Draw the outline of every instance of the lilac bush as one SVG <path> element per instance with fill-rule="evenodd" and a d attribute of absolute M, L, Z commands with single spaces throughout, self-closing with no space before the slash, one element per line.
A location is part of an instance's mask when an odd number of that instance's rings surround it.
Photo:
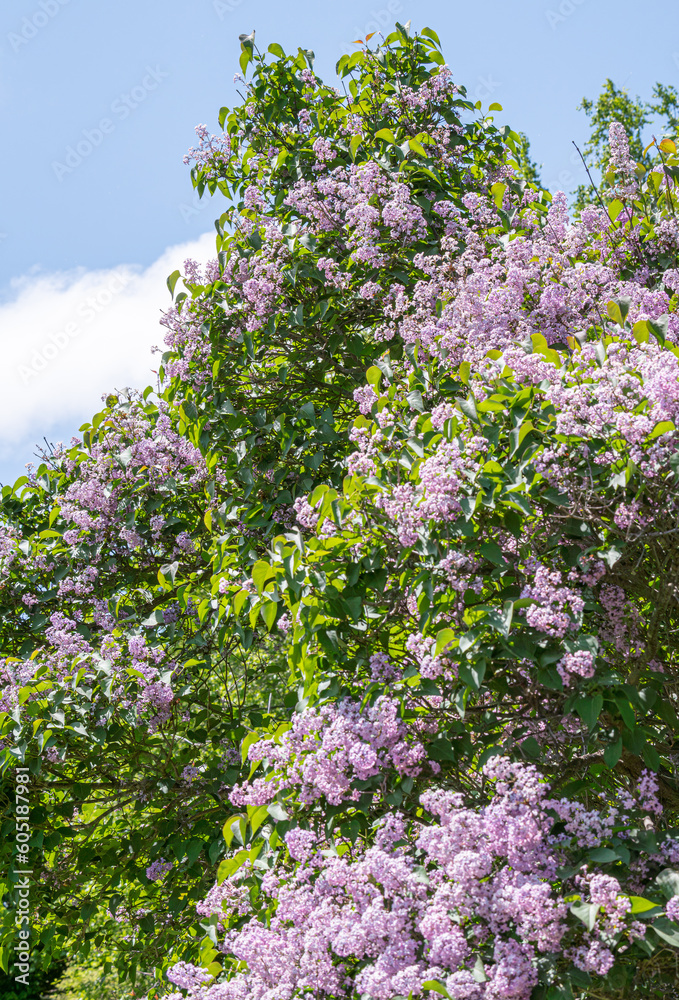
<path fill-rule="evenodd" d="M 446 66 L 433 30 L 412 37 L 400 24 L 386 39 L 338 62 L 342 93 L 317 79 L 310 50 L 258 52 L 253 36 L 242 37 L 243 104 L 221 112 L 218 135 L 201 125 L 188 159 L 198 193 L 227 199 L 217 223 L 217 258 L 202 270 L 191 260 L 172 274 L 158 389 L 110 396 L 79 439 L 51 451 L 27 478 L 3 490 L 0 537 L 3 620 L 3 766 L 27 760 L 41 797 L 33 844 L 52 918 L 35 926 L 45 955 L 103 953 L 124 979 L 144 974 L 175 1000 L 284 1000 L 345 996 L 391 1000 L 437 993 L 452 1000 L 566 1000 L 577 997 L 672 996 L 678 940 L 679 844 L 677 837 L 677 427 L 679 423 L 679 236 L 674 139 L 661 140 L 647 169 L 634 167 L 621 123 L 611 125 L 608 197 L 571 219 L 565 194 L 550 194 L 522 175 L 522 138 L 471 103 Z"/>

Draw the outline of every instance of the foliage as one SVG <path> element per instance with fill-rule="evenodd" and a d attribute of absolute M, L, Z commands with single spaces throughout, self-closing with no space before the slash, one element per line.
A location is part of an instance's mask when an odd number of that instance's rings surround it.
<path fill-rule="evenodd" d="M 97 968 L 91 958 L 87 966 L 78 966 L 67 969 L 65 973 L 57 982 L 54 989 L 54 1000 L 137 1000 L 140 994 L 139 990 L 131 986 L 119 983 L 114 975 L 102 976 L 101 968 Z M 149 1000 L 155 1000 L 160 994 L 152 987 L 148 994 Z"/>
<path fill-rule="evenodd" d="M 606 175 L 608 168 L 609 155 L 608 134 L 611 123 L 618 122 L 622 125 L 627 136 L 631 158 L 644 170 L 648 170 L 652 162 L 651 146 L 646 146 L 644 139 L 644 130 L 656 117 L 660 119 L 662 131 L 660 138 L 664 136 L 676 137 L 679 124 L 677 91 L 673 86 L 656 83 L 653 89 L 653 100 L 647 101 L 631 97 L 625 89 L 616 87 L 612 80 L 607 79 L 597 100 L 583 98 L 578 109 L 584 111 L 591 123 L 591 134 L 582 152 L 586 165 L 600 174 L 603 188 L 607 186 Z M 579 212 L 585 205 L 594 203 L 597 194 L 591 185 L 579 185 L 576 191 L 575 207 Z"/>
<path fill-rule="evenodd" d="M 0 996 L 5 1000 L 49 1000 L 58 997 L 57 982 L 62 975 L 64 968 L 64 962 L 59 962 L 53 964 L 48 970 L 42 969 L 33 964 L 30 972 L 28 985 L 15 980 L 14 968 L 10 967 L 9 971 L 0 973 Z"/>
<path fill-rule="evenodd" d="M 526 134 L 522 132 L 518 132 L 518 138 L 515 142 L 516 174 L 530 184 L 541 188 L 541 183 L 539 167 L 531 158 L 530 142 Z"/>
<path fill-rule="evenodd" d="M 341 94 L 315 78 L 311 51 L 259 53 L 253 36 L 242 36 L 243 104 L 220 113 L 220 136 L 198 125 L 199 145 L 189 153 L 196 189 L 230 199 L 217 224 L 217 260 L 202 271 L 190 261 L 172 275 L 161 392 L 109 397 L 79 441 L 50 455 L 34 475 L 3 491 L 1 559 L 6 836 L 15 828 L 11 765 L 26 761 L 31 770 L 35 935 L 47 956 L 104 957 L 103 969 L 191 1000 L 285 1000 L 297 996 L 558 998 L 672 995 L 679 933 L 677 811 L 676 485 L 679 394 L 677 152 L 668 139 L 635 165 L 623 124 L 612 121 L 602 202 L 569 223 L 565 196 L 538 187 L 524 138 L 477 111 L 454 84 L 430 28 L 413 37 L 400 24 L 382 45 L 340 59 Z M 11 942 L 14 913 L 8 896 L 5 948 Z"/>

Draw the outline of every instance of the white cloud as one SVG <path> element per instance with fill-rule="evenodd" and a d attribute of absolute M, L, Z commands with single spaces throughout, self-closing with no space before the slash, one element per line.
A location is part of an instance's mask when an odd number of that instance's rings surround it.
<path fill-rule="evenodd" d="M 196 241 L 168 248 L 161 257 L 146 269 L 124 264 L 108 270 L 25 276 L 12 282 L 9 300 L 0 305 L 0 481 L 11 482 L 32 458 L 33 443 L 68 427 L 68 437 L 100 408 L 102 394 L 118 387 L 142 388 L 156 381 L 151 371 L 157 367 L 159 358 L 151 353 L 152 346 L 162 346 L 165 329 L 159 325 L 160 313 L 171 304 L 165 278 L 189 256 L 201 264 L 216 256 L 214 234 L 206 234 Z"/>

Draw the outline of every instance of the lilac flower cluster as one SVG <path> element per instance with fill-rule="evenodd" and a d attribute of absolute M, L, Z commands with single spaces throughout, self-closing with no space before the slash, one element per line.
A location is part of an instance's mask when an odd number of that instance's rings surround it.
<path fill-rule="evenodd" d="M 472 437 L 463 445 L 459 440 L 441 442 L 434 453 L 426 458 L 419 468 L 418 484 L 406 483 L 380 495 L 375 505 L 396 523 L 400 543 L 406 547 L 416 544 L 419 526 L 431 520 L 438 522 L 455 519 L 461 510 L 459 496 L 465 483 L 475 478 L 481 467 L 481 460 L 489 444 L 482 438 Z M 367 436 L 358 440 L 359 450 L 374 442 Z"/>
<path fill-rule="evenodd" d="M 613 121 L 609 127 L 610 166 L 617 173 L 621 175 L 623 179 L 616 189 L 616 193 L 621 196 L 635 195 L 639 185 L 635 182 L 634 173 L 635 165 L 630 157 L 629 142 L 624 126 L 619 121 Z"/>
<path fill-rule="evenodd" d="M 427 752 L 400 716 L 398 702 L 387 697 L 381 697 L 363 711 L 358 703 L 349 700 L 323 706 L 319 709 L 309 708 L 293 717 L 291 728 L 276 741 L 269 739 L 258 741 L 248 748 L 248 757 L 252 762 L 266 761 L 269 768 L 267 775 L 236 786 L 229 797 L 235 805 L 260 805 L 270 802 L 280 793 L 295 789 L 295 801 L 305 806 L 322 797 L 331 805 L 359 799 L 361 794 L 354 784 L 393 768 L 400 775 L 416 775 L 422 772 Z"/>
<path fill-rule="evenodd" d="M 162 858 L 150 863 L 152 864 L 146 868 L 146 877 L 151 881 L 155 881 L 159 880 L 172 869 L 173 865 L 171 862 L 167 862 Z"/>
<path fill-rule="evenodd" d="M 536 560 L 527 560 L 526 570 L 532 581 L 521 590 L 521 598 L 530 598 L 535 602 L 526 610 L 526 621 L 534 627 L 552 636 L 563 637 L 578 624 L 584 605 L 584 600 L 578 591 L 563 585 L 562 573 L 555 570 L 551 571 Z M 569 666 L 563 666 L 566 670 L 574 668 Z"/>
<path fill-rule="evenodd" d="M 4 525 L 0 523 L 0 583 L 8 575 L 9 569 L 14 561 L 18 553 L 18 544 L 16 534 L 16 530 L 10 525 Z"/>
<path fill-rule="evenodd" d="M 208 169 L 210 176 L 219 177 L 224 165 L 232 157 L 231 138 L 224 133 L 220 135 L 211 134 L 206 124 L 200 124 L 195 127 L 195 131 L 200 141 L 198 146 L 190 148 L 184 158 L 184 163 L 188 165 L 193 161 L 198 169 Z"/>
<path fill-rule="evenodd" d="M 310 995 L 350 997 L 356 990 L 377 1000 L 391 1000 L 398 995 L 423 995 L 426 981 L 439 981 L 454 1000 L 528 1000 L 538 980 L 538 958 L 566 947 L 567 956 L 582 970 L 602 975 L 612 966 L 614 942 L 643 935 L 643 927 L 631 918 L 631 903 L 614 877 L 586 870 L 574 880 L 583 898 L 598 909 L 591 931 L 569 919 L 568 887 L 556 889 L 564 839 L 590 844 L 593 836 L 582 827 L 559 838 L 552 837 L 549 811 L 556 806 L 536 769 L 495 756 L 484 768 L 484 776 L 495 791 L 488 805 L 474 809 L 466 808 L 462 796 L 436 788 L 422 795 L 421 804 L 434 821 L 418 824 L 414 836 L 409 835 L 404 817 L 393 815 L 383 821 L 373 846 L 324 851 L 315 832 L 295 827 L 285 837 L 293 869 L 265 875 L 261 887 L 277 904 L 267 924 L 251 917 L 240 929 L 226 932 L 221 948 L 241 963 L 228 980 L 199 989 L 190 968 L 174 966 L 169 978 L 186 989 L 190 1000 L 260 1000 Z M 238 898 L 237 884 L 218 893 L 230 909 Z M 671 902 L 667 914 L 676 917 L 679 912 Z M 598 835 L 609 830 L 605 822 Z"/>

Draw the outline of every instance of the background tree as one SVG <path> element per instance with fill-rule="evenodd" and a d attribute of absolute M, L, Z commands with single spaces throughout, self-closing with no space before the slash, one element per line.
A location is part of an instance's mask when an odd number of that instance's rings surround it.
<path fill-rule="evenodd" d="M 619 88 L 608 78 L 596 100 L 583 98 L 579 106 L 586 114 L 591 124 L 590 136 L 582 151 L 586 165 L 600 175 L 600 190 L 609 184 L 606 175 L 609 169 L 609 157 L 608 134 L 611 123 L 619 121 L 628 137 L 630 156 L 644 171 L 649 168 L 653 160 L 653 154 L 644 137 L 644 129 L 658 118 L 659 140 L 665 135 L 676 137 L 679 120 L 677 116 L 677 91 L 672 85 L 656 84 L 653 89 L 653 101 L 644 101 L 638 97 L 632 98 L 625 88 Z M 575 194 L 575 206 L 578 211 L 588 204 L 593 204 L 597 198 L 591 184 L 578 185 Z"/>

